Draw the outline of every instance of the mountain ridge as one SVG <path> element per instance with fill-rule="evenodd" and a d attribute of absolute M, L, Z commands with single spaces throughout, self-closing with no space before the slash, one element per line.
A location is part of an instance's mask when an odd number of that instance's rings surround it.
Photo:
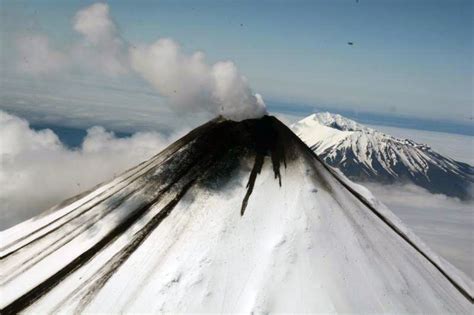
<path fill-rule="evenodd" d="M 361 181 L 376 182 L 384 184 L 402 183 L 412 183 L 422 187 L 433 193 L 440 193 L 465 200 L 472 200 L 472 186 L 474 182 L 474 168 L 467 164 L 441 155 L 427 145 L 418 143 L 412 140 L 393 137 L 336 114 L 326 113 L 318 113 L 309 116 L 292 125 L 292 129 L 328 164 L 341 170 L 345 175 L 354 180 Z"/>

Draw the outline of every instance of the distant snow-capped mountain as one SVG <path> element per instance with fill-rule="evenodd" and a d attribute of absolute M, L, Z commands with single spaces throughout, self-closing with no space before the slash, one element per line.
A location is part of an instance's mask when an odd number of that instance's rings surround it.
<path fill-rule="evenodd" d="M 295 133 L 299 135 L 306 144 L 331 166 L 339 168 L 345 175 L 354 180 L 376 182 L 388 184 L 397 183 L 412 183 L 422 187 L 433 193 L 439 193 L 465 200 L 473 198 L 471 191 L 474 180 L 474 168 L 469 165 L 444 156 L 432 150 L 428 145 L 417 143 L 408 139 L 399 139 L 359 124 L 340 115 L 328 113 L 317 113 L 309 116 L 291 126 Z"/>

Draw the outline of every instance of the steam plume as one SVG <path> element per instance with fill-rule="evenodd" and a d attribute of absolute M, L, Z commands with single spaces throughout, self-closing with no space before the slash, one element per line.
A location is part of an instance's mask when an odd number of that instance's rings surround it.
<path fill-rule="evenodd" d="M 261 96 L 252 92 L 246 79 L 239 72 L 235 64 L 230 61 L 224 61 L 213 64 L 206 63 L 204 53 L 198 51 L 189 55 L 182 52 L 181 48 L 173 39 L 167 38 L 159 39 L 153 43 L 134 46 L 129 46 L 119 33 L 118 28 L 110 15 L 109 5 L 103 3 L 96 3 L 76 12 L 73 21 L 73 28 L 82 38 L 65 51 L 51 49 L 47 36 L 35 34 L 25 38 L 33 38 L 35 41 L 20 40 L 18 46 L 22 59 L 20 70 L 34 75 L 57 74 L 66 71 L 82 70 L 89 73 L 95 71 L 110 76 L 120 76 L 131 72 L 139 75 L 157 89 L 160 94 L 168 98 L 170 105 L 178 111 L 195 112 L 209 112 L 215 115 L 222 115 L 230 119 L 237 120 L 260 117 L 266 113 L 265 105 Z"/>
<path fill-rule="evenodd" d="M 179 45 L 171 39 L 161 39 L 150 45 L 145 45 L 130 49 L 130 59 L 132 68 L 155 87 L 161 94 L 168 97 L 173 105 L 186 110 L 207 110 L 237 120 L 262 116 L 265 112 L 265 106 L 260 96 L 252 93 L 244 77 L 240 75 L 234 63 L 229 61 L 219 62 L 213 65 L 208 65 L 205 60 L 205 55 L 201 52 L 196 52 L 188 56 L 183 53 Z"/>

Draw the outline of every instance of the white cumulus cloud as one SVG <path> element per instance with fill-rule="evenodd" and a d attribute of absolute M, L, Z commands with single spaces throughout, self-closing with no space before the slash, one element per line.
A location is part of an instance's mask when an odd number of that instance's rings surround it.
<path fill-rule="evenodd" d="M 75 195 L 93 187 L 99 183 L 111 179 L 115 176 L 158 153 L 170 142 L 169 138 L 154 132 L 141 132 L 126 138 L 118 138 L 112 133 L 101 127 L 95 127 L 88 129 L 87 134 L 80 148 L 74 149 L 67 148 L 53 131 L 47 129 L 38 131 L 31 129 L 27 121 L 0 110 L 0 229 L 5 228 L 35 215 L 67 198 Z"/>

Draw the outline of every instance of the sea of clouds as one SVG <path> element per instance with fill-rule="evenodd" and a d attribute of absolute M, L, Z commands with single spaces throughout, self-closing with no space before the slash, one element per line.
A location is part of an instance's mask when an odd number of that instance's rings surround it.
<path fill-rule="evenodd" d="M 428 244 L 434 250 L 474 280 L 474 249 L 473 244 L 474 232 L 474 202 L 463 202 L 456 198 L 452 198 L 441 194 L 433 194 L 422 188 L 411 184 L 401 185 L 382 185 L 370 183 L 360 183 L 372 192 L 374 196 L 388 206 L 402 221 Z"/>

